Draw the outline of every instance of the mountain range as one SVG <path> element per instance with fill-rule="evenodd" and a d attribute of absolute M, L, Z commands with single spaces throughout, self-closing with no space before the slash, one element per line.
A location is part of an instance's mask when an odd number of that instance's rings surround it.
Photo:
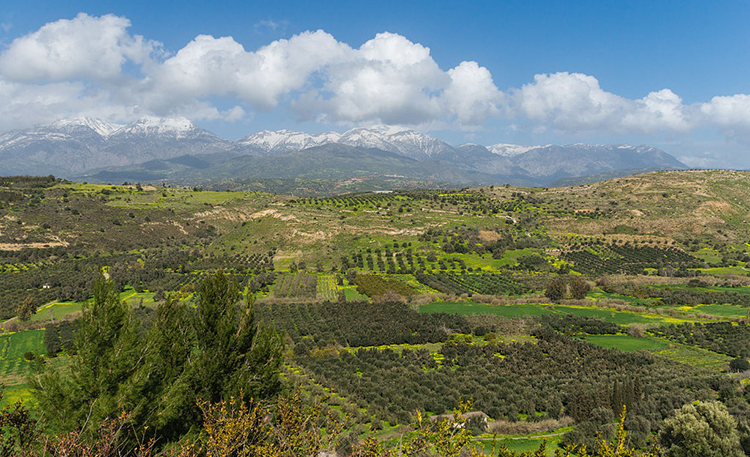
<path fill-rule="evenodd" d="M 263 131 L 230 141 L 197 127 L 187 119 L 145 117 L 126 125 L 112 124 L 98 119 L 82 118 L 65 120 L 24 130 L 16 130 L 0 135 L 0 175 L 28 174 L 41 175 L 52 174 L 62 177 L 92 181 L 161 181 L 187 183 L 207 183 L 248 178 L 264 179 L 344 179 L 380 176 L 458 184 L 489 184 L 552 185 L 559 180 L 584 179 L 592 175 L 618 176 L 638 171 L 688 168 L 663 150 L 647 146 L 574 144 L 563 146 L 551 145 L 525 146 L 502 143 L 488 146 L 465 144 L 455 146 L 413 130 L 390 126 L 351 129 L 343 133 L 310 134 L 289 130 Z"/>

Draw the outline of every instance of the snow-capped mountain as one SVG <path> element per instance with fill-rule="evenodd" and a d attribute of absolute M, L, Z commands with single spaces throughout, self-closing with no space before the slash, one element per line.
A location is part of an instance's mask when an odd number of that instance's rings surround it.
<path fill-rule="evenodd" d="M 566 177 L 572 177 L 614 172 L 619 170 L 636 169 L 683 169 L 687 167 L 672 156 L 661 150 L 647 146 L 570 144 L 565 146 L 550 145 L 534 148 L 510 158 L 514 165 L 522 169 L 526 175 L 533 178 Z"/>
<path fill-rule="evenodd" d="M 370 128 L 355 128 L 340 134 L 336 132 L 313 134 L 289 130 L 269 131 L 265 130 L 239 139 L 235 142 L 242 150 L 263 155 L 288 153 L 328 144 L 341 144 L 369 149 L 378 149 L 399 154 L 419 160 L 423 160 L 452 149 L 447 143 L 418 132 L 400 127 L 388 126 L 377 126 Z"/>
<path fill-rule="evenodd" d="M 547 147 L 552 145 L 538 146 L 526 146 L 511 144 L 499 143 L 493 145 L 487 146 L 487 149 L 494 154 L 505 157 L 511 157 L 519 155 L 524 153 L 532 149 Z"/>
<path fill-rule="evenodd" d="M 0 174 L 51 174 L 70 176 L 95 168 L 130 165 L 156 159 L 166 159 L 187 154 L 201 154 L 231 150 L 232 143 L 197 127 L 185 118 L 163 118 L 145 117 L 126 125 L 119 125 L 96 119 L 82 118 L 61 120 L 54 123 L 23 130 L 16 130 L 0 135 Z"/>
<path fill-rule="evenodd" d="M 380 126 L 372 128 L 354 128 L 341 135 L 340 143 L 358 147 L 379 149 L 399 154 L 419 160 L 427 159 L 453 149 L 453 147 L 444 142 L 413 130 L 396 127 Z"/>
<path fill-rule="evenodd" d="M 265 130 L 239 139 L 234 143 L 242 149 L 260 153 L 264 155 L 271 154 L 279 154 L 298 151 L 313 147 L 331 143 L 336 143 L 340 140 L 341 135 L 335 132 L 316 134 L 309 134 L 302 132 L 287 130 L 271 131 Z"/>
<path fill-rule="evenodd" d="M 200 131 L 191 121 L 183 117 L 175 118 L 163 118 L 148 116 L 139 119 L 134 122 L 119 128 L 112 133 L 122 136 L 125 135 L 167 136 L 178 137 L 185 137 Z"/>
<path fill-rule="evenodd" d="M 105 138 L 123 127 L 123 125 L 110 123 L 99 119 L 84 117 L 79 118 L 58 120 L 50 126 L 50 129 L 71 134 L 79 133 L 88 129 Z"/>
<path fill-rule="evenodd" d="M 305 167 L 313 168 L 326 162 L 326 173 L 334 171 L 336 160 L 328 160 L 333 156 L 352 158 L 370 151 L 370 164 L 379 163 L 376 174 L 391 166 L 393 175 L 407 174 L 415 169 L 415 161 L 422 162 L 421 168 L 433 170 L 429 176 L 442 176 L 446 181 L 461 174 L 464 183 L 472 173 L 484 182 L 492 181 L 546 184 L 560 178 L 612 172 L 625 169 L 687 168 L 667 153 L 647 146 L 574 144 L 565 146 L 525 146 L 501 143 L 488 146 L 466 144 L 454 147 L 442 141 L 410 129 L 393 126 L 358 127 L 342 133 L 333 132 L 314 134 L 288 130 L 258 132 L 232 142 L 201 129 L 185 118 L 144 117 L 125 126 L 89 118 L 62 120 L 49 125 L 13 131 L 0 135 L 0 175 L 21 174 L 52 174 L 65 177 L 80 176 L 90 170 L 117 167 L 153 171 L 157 168 L 172 173 L 182 173 L 193 164 L 200 164 L 204 179 L 221 168 L 226 178 L 247 168 L 242 165 L 260 157 L 280 157 L 268 162 L 278 169 L 284 161 L 296 163 L 297 170 L 304 175 Z M 267 172 L 260 170 L 261 175 L 272 178 L 276 170 L 272 169 Z M 174 164 L 185 165 L 180 170 L 174 168 Z M 261 168 L 265 162 L 253 163 Z M 379 151 L 392 156 L 377 155 Z"/>

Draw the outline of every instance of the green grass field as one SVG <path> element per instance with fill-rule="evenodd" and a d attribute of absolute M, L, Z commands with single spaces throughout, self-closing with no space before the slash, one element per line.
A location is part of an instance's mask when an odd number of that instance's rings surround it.
<path fill-rule="evenodd" d="M 325 300 L 335 301 L 339 297 L 337 297 L 339 286 L 336 285 L 335 279 L 335 275 L 331 274 L 317 274 L 317 290 L 318 296 Z"/>
<path fill-rule="evenodd" d="M 534 452 L 538 450 L 545 438 L 505 438 L 507 439 L 497 438 L 497 446 L 494 453 L 490 454 L 493 449 L 493 444 L 491 440 L 486 440 L 481 442 L 484 452 L 488 455 L 498 455 L 500 444 L 504 445 L 509 450 L 516 452 Z M 554 455 L 555 450 L 558 449 L 558 443 L 561 436 L 552 436 L 548 438 L 546 438 L 547 444 L 545 451 L 546 455 L 550 456 Z"/>
<path fill-rule="evenodd" d="M 650 302 L 655 302 L 659 300 L 653 298 L 647 299 L 639 299 L 631 296 L 614 293 L 608 293 L 600 290 L 598 288 L 588 293 L 587 298 L 592 298 L 596 300 L 603 299 L 617 300 L 621 300 L 637 306 L 642 304 L 646 304 Z"/>
<path fill-rule="evenodd" d="M 682 284 L 678 284 L 676 285 L 650 285 L 649 287 L 653 289 L 667 289 L 678 290 L 699 291 L 703 292 L 708 291 L 731 292 L 746 295 L 750 295 L 750 287 L 746 286 L 738 287 L 710 286 L 704 287 L 692 287 Z M 728 268 L 738 268 L 736 267 L 725 267 Z"/>
<path fill-rule="evenodd" d="M 435 302 L 426 305 L 420 306 L 419 312 L 424 313 L 436 313 L 441 312 L 455 314 L 493 314 L 508 317 L 535 316 L 552 313 L 545 305 L 533 304 L 505 305 L 492 305 L 470 302 Z"/>
<path fill-rule="evenodd" d="M 31 373 L 33 362 L 24 360 L 24 354 L 29 351 L 41 355 L 44 351 L 44 330 L 31 330 L 17 333 L 0 335 L 0 383 L 5 385 L 5 394 L 1 404 L 8 404 L 20 400 L 25 401 L 31 397 L 25 385 L 27 376 Z"/>
<path fill-rule="evenodd" d="M 368 297 L 360 294 L 356 290 L 356 286 L 343 286 L 347 302 L 348 301 L 369 301 Z"/>
<path fill-rule="evenodd" d="M 525 256 L 536 255 L 544 256 L 544 250 L 540 249 L 527 248 L 523 249 L 508 250 L 504 253 L 501 259 L 492 262 L 492 266 L 496 268 L 501 266 L 514 265 L 518 264 L 518 259 Z"/>
<path fill-rule="evenodd" d="M 33 402 L 34 400 L 32 395 L 28 388 L 25 384 L 21 384 L 17 385 L 7 385 L 3 391 L 3 396 L 1 401 L 0 399 L 0 407 L 14 404 L 19 401 L 25 403 L 29 401 Z"/>
<path fill-rule="evenodd" d="M 660 349 L 653 350 L 652 353 L 681 363 L 704 368 L 720 369 L 729 365 L 731 357 L 721 354 L 716 353 L 700 348 L 683 345 L 671 344 Z"/>
<path fill-rule="evenodd" d="M 655 323 L 672 322 L 677 321 L 666 316 L 651 314 L 642 314 L 633 312 L 621 311 L 583 306 L 577 306 L 555 305 L 554 310 L 558 312 L 580 316 L 593 317 L 597 318 L 620 325 L 627 325 L 635 323 Z"/>
<path fill-rule="evenodd" d="M 579 316 L 595 317 L 610 322 L 625 326 L 635 323 L 681 323 L 686 321 L 663 315 L 622 311 L 583 306 L 532 304 L 502 305 L 492 305 L 470 302 L 436 302 L 420 306 L 419 311 L 423 313 L 431 313 L 442 312 L 454 314 L 492 314 L 511 318 L 527 316 L 537 316 L 552 313 L 573 314 Z"/>
<path fill-rule="evenodd" d="M 36 314 L 31 316 L 31 321 L 45 321 L 55 319 L 60 319 L 64 317 L 81 311 L 83 304 L 79 302 L 57 302 L 39 309 Z"/>
<path fill-rule="evenodd" d="M 36 314 L 31 315 L 31 321 L 46 321 L 56 319 L 61 319 L 65 317 L 82 311 L 83 307 L 83 302 L 56 302 L 39 309 Z M 137 293 L 131 289 L 128 289 L 120 294 L 121 299 L 131 306 L 136 306 L 142 303 L 144 306 L 153 307 L 157 304 L 153 299 L 153 293 Z"/>
<path fill-rule="evenodd" d="M 710 264 L 720 264 L 722 259 L 721 253 L 713 249 L 703 248 L 693 253 L 694 256 Z"/>
<path fill-rule="evenodd" d="M 645 350 L 650 351 L 669 346 L 665 342 L 652 338 L 647 337 L 643 338 L 638 338 L 627 335 L 592 335 L 584 338 L 585 341 L 607 348 L 615 348 L 624 351 L 630 351 Z"/>
<path fill-rule="evenodd" d="M 746 276 L 749 272 L 745 268 L 741 267 L 717 267 L 715 268 L 697 269 L 705 274 L 722 276 L 720 275 L 741 275 Z"/>
<path fill-rule="evenodd" d="M 746 317 L 749 309 L 738 306 L 730 305 L 723 305 L 713 304 L 711 305 L 699 305 L 694 307 L 690 307 L 690 312 L 703 313 L 721 317 Z M 680 310 L 688 309 L 688 307 L 681 307 Z"/>
<path fill-rule="evenodd" d="M 151 307 L 156 306 L 157 302 L 153 300 L 154 293 L 135 293 L 127 296 L 124 300 L 128 305 L 135 306 L 140 305 L 141 303 L 145 306 Z"/>

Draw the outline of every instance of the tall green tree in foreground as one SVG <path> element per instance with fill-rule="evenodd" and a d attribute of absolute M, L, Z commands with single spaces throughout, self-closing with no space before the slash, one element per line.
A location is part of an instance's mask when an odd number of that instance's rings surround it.
<path fill-rule="evenodd" d="M 196 309 L 171 298 L 158 306 L 151 326 L 145 329 L 135 312 L 122 302 L 111 281 L 101 277 L 95 282 L 93 304 L 84 308 L 75 337 L 75 355 L 70 356 L 70 363 L 64 368 L 43 367 L 32 383 L 45 418 L 53 428 L 65 431 L 80 429 L 84 435 L 95 433 L 98 424 L 117 417 L 127 417 L 121 439 L 133 440 L 125 437 L 127 430 L 136 431 L 140 439 L 155 438 L 161 443 L 178 440 L 186 433 L 197 432 L 203 422 L 198 400 L 215 403 L 232 397 L 244 402 L 266 399 L 278 393 L 281 388 L 279 373 L 282 362 L 283 344 L 279 335 L 270 328 L 260 327 L 256 322 L 251 303 L 244 301 L 237 282 L 220 271 L 201 283 Z"/>

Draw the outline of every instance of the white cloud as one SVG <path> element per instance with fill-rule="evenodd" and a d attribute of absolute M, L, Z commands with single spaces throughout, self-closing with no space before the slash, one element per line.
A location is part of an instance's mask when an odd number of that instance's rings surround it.
<path fill-rule="evenodd" d="M 198 36 L 172 55 L 164 54 L 159 43 L 128 32 L 130 20 L 112 15 L 94 17 L 82 13 L 72 19 L 48 23 L 35 32 L 14 39 L 0 55 L 0 130 L 47 122 L 58 118 L 84 115 L 125 122 L 141 115 L 181 115 L 194 120 L 207 119 L 234 121 L 251 117 L 255 113 L 289 108 L 304 119 L 351 124 L 405 124 L 428 129 L 459 129 L 469 131 L 483 128 L 491 119 L 503 119 L 533 133 L 551 130 L 572 134 L 591 132 L 599 135 L 684 133 L 708 127 L 717 128 L 728 138 L 750 141 L 750 96 L 741 94 L 715 97 L 707 103 L 687 105 L 670 88 L 654 91 L 639 99 L 629 99 L 603 89 L 595 76 L 568 72 L 536 75 L 533 81 L 507 93 L 498 90 L 489 69 L 469 60 L 444 71 L 432 57 L 430 48 L 395 33 L 380 33 L 356 49 L 321 30 L 304 32 L 250 51 L 232 37 Z M 255 25 L 270 30 L 278 29 L 286 24 L 264 20 Z M 221 111 L 215 102 L 218 97 L 222 105 L 237 106 Z"/>
<path fill-rule="evenodd" d="M 750 141 L 750 95 L 741 94 L 730 96 L 714 96 L 710 102 L 699 105 L 700 112 L 703 117 L 702 121 L 706 124 L 716 126 L 728 137 L 734 139 L 741 139 L 744 141 Z"/>
<path fill-rule="evenodd" d="M 347 55 L 347 59 L 338 61 L 327 68 L 325 84 L 305 94 L 294 105 L 298 111 L 310 117 L 322 114 L 329 121 L 353 123 L 373 123 L 420 125 L 446 125 L 445 121 L 456 118 L 457 126 L 462 128 L 481 125 L 489 116 L 498 114 L 497 104 L 502 100 L 502 95 L 493 82 L 489 71 L 473 62 L 463 62 L 455 68 L 447 71 L 441 70 L 430 54 L 430 49 L 420 44 L 412 42 L 400 35 L 391 33 L 381 33 Z"/>
<path fill-rule="evenodd" d="M 705 151 L 692 155 L 683 155 L 676 158 L 682 162 L 692 168 L 697 168 L 702 169 L 722 167 L 722 164 L 726 163 L 725 158 L 711 151 Z"/>
<path fill-rule="evenodd" d="M 462 62 L 460 65 L 448 71 L 451 80 L 443 95 L 443 102 L 448 112 L 457 117 L 458 124 L 462 126 L 480 126 L 490 117 L 500 114 L 500 105 L 504 103 L 505 96 L 495 85 L 488 69 L 479 66 L 476 62 Z"/>
<path fill-rule="evenodd" d="M 544 74 L 536 75 L 533 83 L 527 84 L 513 94 L 513 98 L 515 113 L 538 123 L 551 124 L 557 129 L 565 131 L 595 130 L 609 127 L 623 117 L 626 100 L 602 90 L 596 78 L 584 74 L 563 72 L 548 75 Z"/>
<path fill-rule="evenodd" d="M 636 100 L 633 104 L 628 106 L 628 112 L 622 122 L 623 130 L 639 133 L 653 133 L 660 130 L 666 130 L 680 132 L 688 131 L 691 127 L 692 122 L 690 118 L 689 108 L 683 105 L 681 98 L 668 89 L 664 89 L 657 92 L 652 92 L 642 99 Z"/>
<path fill-rule="evenodd" d="M 536 75 L 533 83 L 527 84 L 513 94 L 513 115 L 524 117 L 541 126 L 551 125 L 556 130 L 568 133 L 587 131 L 596 131 L 619 134 L 623 133 L 650 134 L 661 131 L 685 132 L 691 129 L 695 122 L 692 108 L 684 105 L 681 98 L 668 89 L 652 92 L 642 99 L 631 100 L 603 90 L 595 77 L 577 73 L 560 73 Z"/>
<path fill-rule="evenodd" d="M 253 26 L 256 32 L 260 33 L 261 30 L 267 30 L 276 31 L 277 29 L 284 28 L 288 25 L 287 21 L 262 20 L 261 20 Z"/>
<path fill-rule="evenodd" d="M 329 34 L 322 31 L 301 33 L 287 40 L 278 40 L 254 52 L 245 51 L 243 46 L 230 37 L 216 38 L 204 35 L 199 36 L 162 64 L 153 70 L 153 90 L 170 102 L 196 97 L 227 96 L 239 98 L 259 110 L 267 111 L 277 107 L 281 97 L 293 91 L 302 89 L 308 82 L 310 76 L 349 51 L 348 46 L 338 42 Z"/>
<path fill-rule="evenodd" d="M 390 33 L 381 33 L 330 67 L 325 75 L 326 81 L 313 105 L 308 104 L 307 109 L 324 112 L 329 119 L 334 121 L 357 122 L 377 121 L 388 124 L 415 124 L 435 119 L 441 114 L 439 104 L 433 93 L 446 85 L 449 79 L 429 55 L 429 49 L 411 42 L 402 36 Z"/>
<path fill-rule="evenodd" d="M 26 84 L 10 82 L 0 79 L 0 132 L 18 128 L 23 128 L 38 124 L 50 123 L 61 118 L 85 116 L 94 117 L 114 121 L 126 119 L 132 119 L 144 114 L 135 107 L 114 103 L 107 91 L 87 89 L 82 82 L 62 82 L 46 84 Z"/>
<path fill-rule="evenodd" d="M 0 56 L 0 75 L 12 81 L 25 82 L 60 81 L 76 78 L 90 78 L 94 80 L 103 80 L 120 77 L 123 64 L 129 60 L 137 64 L 143 63 L 159 44 L 139 36 L 131 36 L 126 32 L 131 23 L 128 19 L 111 15 L 96 18 L 82 13 L 71 20 L 62 19 L 45 25 L 35 32 L 13 40 L 9 47 Z"/>

